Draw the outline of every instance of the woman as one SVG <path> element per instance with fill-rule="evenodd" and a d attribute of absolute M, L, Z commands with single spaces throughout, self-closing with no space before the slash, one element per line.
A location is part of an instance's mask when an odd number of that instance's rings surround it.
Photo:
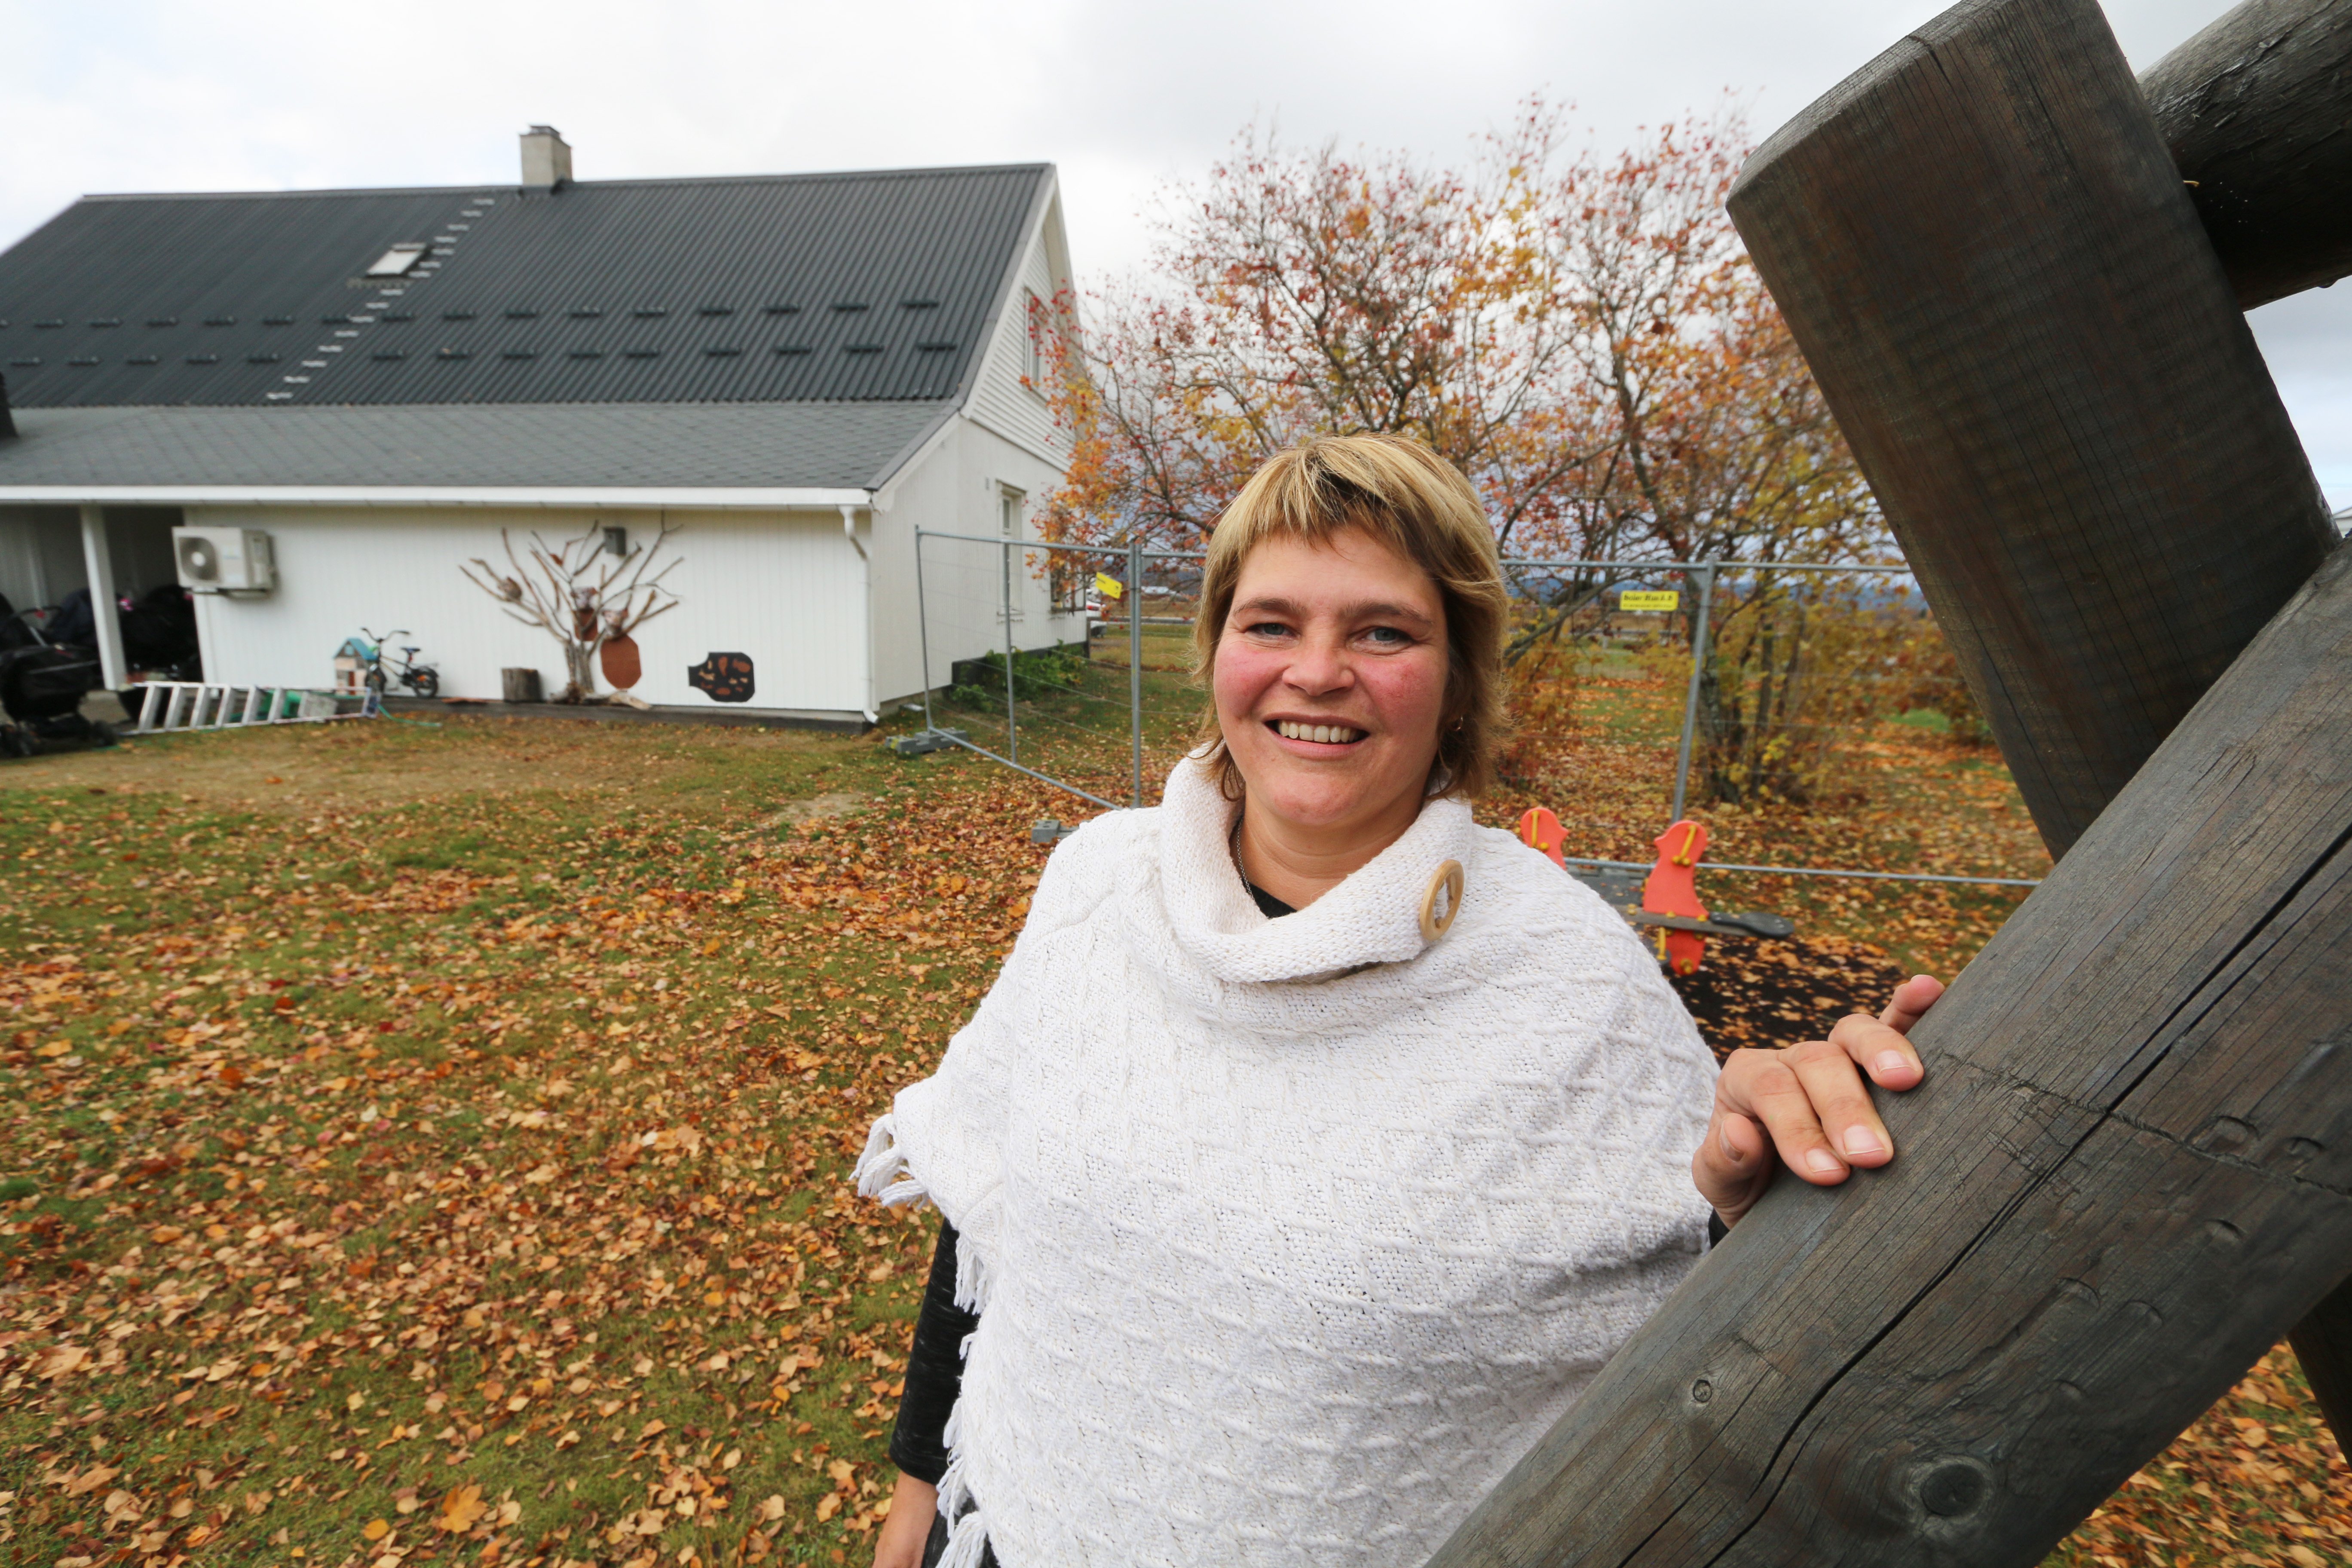
<path fill-rule="evenodd" d="M 1219 521 L 1205 564 L 1196 647 L 1214 715 L 1204 745 L 1173 772 L 1160 808 L 1098 816 L 1054 854 L 1003 973 L 931 1078 L 903 1091 L 873 1132 L 859 1183 L 887 1203 L 929 1197 L 946 1222 L 893 1448 L 903 1473 L 877 1556 L 884 1568 L 973 1564 L 1420 1563 L 1553 1421 L 1785 1162 L 1822 1184 L 1892 1157 L 1856 1064 L 1888 1089 L 1916 1084 L 1920 1069 L 1901 1033 L 1937 988 L 1913 981 L 1881 1024 L 1857 1018 L 1795 1052 L 1741 1052 L 1721 1075 L 1644 946 L 1601 900 L 1507 834 L 1474 825 L 1466 800 L 1489 782 L 1507 604 L 1491 530 L 1468 483 L 1423 447 L 1392 437 L 1318 440 L 1270 460 Z"/>

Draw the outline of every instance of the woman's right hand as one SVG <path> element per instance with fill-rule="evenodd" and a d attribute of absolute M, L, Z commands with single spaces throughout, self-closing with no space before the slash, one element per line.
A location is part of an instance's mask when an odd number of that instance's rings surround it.
<path fill-rule="evenodd" d="M 889 1511 L 878 1533 L 874 1568 L 920 1568 L 938 1505 L 937 1488 L 901 1471 L 896 1485 Z"/>

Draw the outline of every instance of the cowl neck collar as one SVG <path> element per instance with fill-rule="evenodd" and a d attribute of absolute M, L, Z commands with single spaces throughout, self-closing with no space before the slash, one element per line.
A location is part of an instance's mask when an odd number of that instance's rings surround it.
<path fill-rule="evenodd" d="M 1428 946 L 1420 931 L 1420 911 L 1432 878 L 1448 859 L 1469 862 L 1475 828 L 1470 807 L 1457 799 L 1431 799 L 1400 838 L 1309 906 L 1274 921 L 1257 909 L 1234 860 L 1230 840 L 1240 803 L 1224 799 L 1209 767 L 1188 756 L 1169 777 L 1160 811 L 1160 881 L 1168 920 L 1176 942 L 1215 980 L 1230 984 L 1327 979 L 1375 964 L 1411 961 Z M 1475 901 L 1477 890 L 1465 889 L 1465 905 Z"/>

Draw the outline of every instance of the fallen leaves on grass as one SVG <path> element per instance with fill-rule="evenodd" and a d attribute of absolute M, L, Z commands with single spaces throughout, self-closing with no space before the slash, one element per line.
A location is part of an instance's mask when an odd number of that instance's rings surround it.
<path fill-rule="evenodd" d="M 481 1497 L 479 1486 L 465 1485 L 452 1489 L 443 1500 L 438 1515 L 434 1522 L 436 1528 L 454 1534 L 465 1534 L 489 1510 Z"/>
<path fill-rule="evenodd" d="M 665 811 L 618 795 L 513 794 L 460 805 L 270 818 L 269 829 L 175 799 L 44 796 L 0 819 L 0 856 L 39 839 L 43 859 L 0 858 L 0 1371 L 5 1539 L 37 1561 L 191 1555 L 338 1562 L 363 1521 L 387 1523 L 371 1553 L 425 1560 L 828 1562 L 887 1515 L 884 1444 L 931 1233 L 854 1197 L 845 1173 L 869 1120 L 932 1064 L 1008 949 L 1045 855 L 1026 838 L 1036 816 L 1072 816 L 1067 796 L 972 765 L 860 774 L 866 814 L 792 822 L 758 771 L 779 753 L 750 737 L 686 737 L 647 726 L 598 742 L 662 760 L 661 776 L 708 781 Z M 2211 1523 L 2227 1526 L 2242 1552 L 2329 1547 L 2347 1479 L 2284 1353 L 2182 1441 L 2200 1456 L 2137 1515 L 2206 1564 Z M 1799 944 L 1720 943 L 1684 994 L 1718 1047 L 1815 1035 L 1850 1006 L 1879 1005 L 1889 961 L 1825 915 Z M 350 726 L 302 742 L 358 765 L 408 753 L 440 766 L 414 734 Z M 1553 797 L 1601 803 L 1612 785 L 1569 776 Z"/>

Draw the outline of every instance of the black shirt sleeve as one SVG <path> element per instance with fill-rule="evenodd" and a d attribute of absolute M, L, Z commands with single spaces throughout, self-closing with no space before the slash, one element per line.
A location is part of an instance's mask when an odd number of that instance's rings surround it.
<path fill-rule="evenodd" d="M 889 1447 L 890 1459 L 902 1472 L 937 1487 L 949 1464 L 943 1429 L 961 1390 L 963 1341 L 978 1327 L 979 1316 L 954 1304 L 954 1285 L 957 1270 L 957 1233 L 943 1221 L 909 1353 L 902 1396 Z"/>

